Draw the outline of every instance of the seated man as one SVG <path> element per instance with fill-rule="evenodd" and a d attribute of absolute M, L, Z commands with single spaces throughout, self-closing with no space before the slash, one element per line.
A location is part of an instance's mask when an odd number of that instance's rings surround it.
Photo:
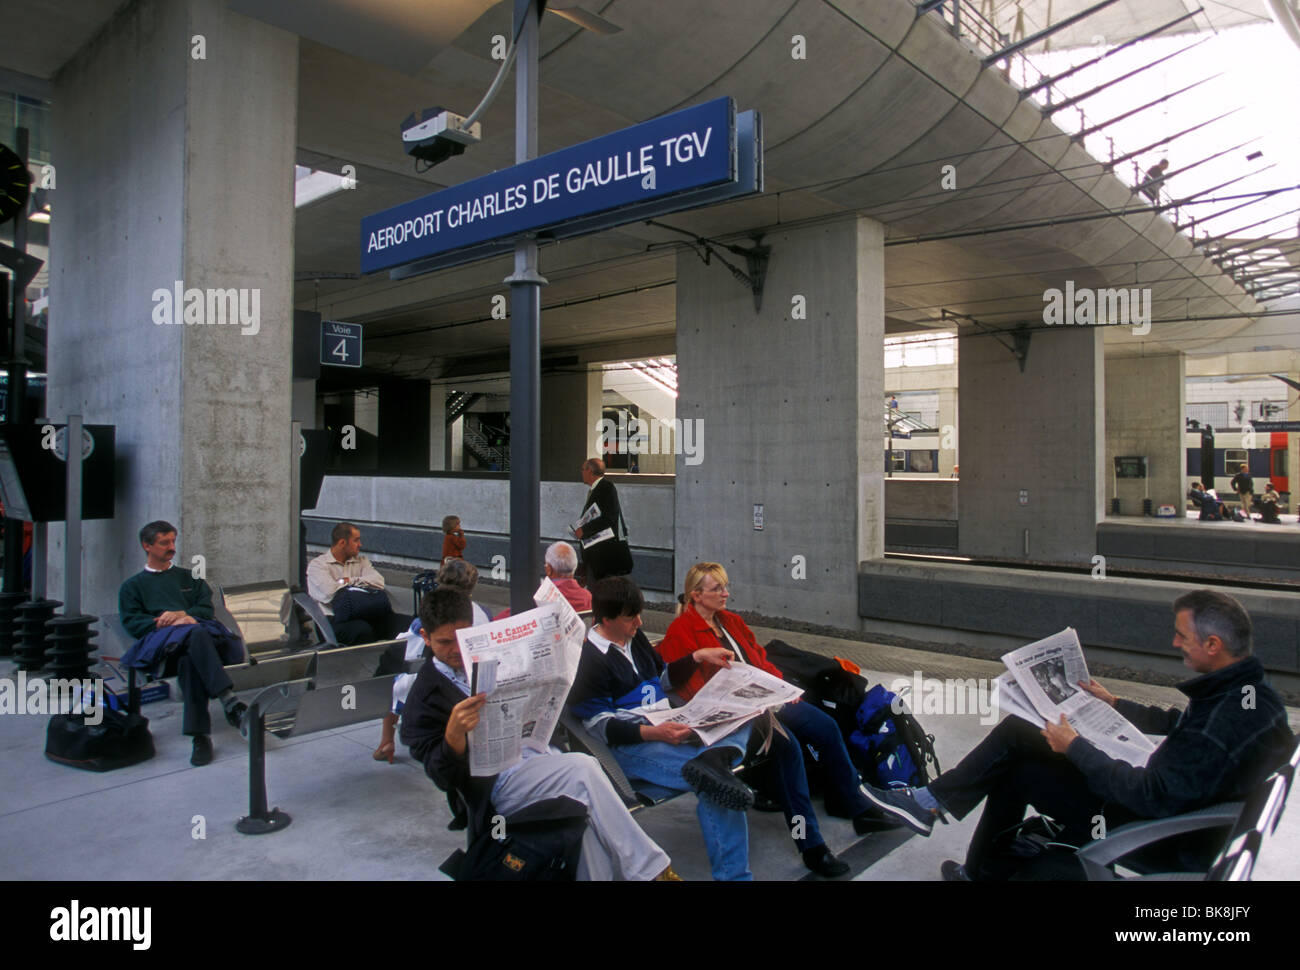
<path fill-rule="evenodd" d="M 1268 482 L 1264 492 L 1256 501 L 1261 513 L 1261 521 L 1268 524 L 1282 524 L 1278 513 L 1281 499 L 1280 495 L 1273 486 L 1272 482 Z"/>
<path fill-rule="evenodd" d="M 122 583 L 119 593 L 119 609 L 122 626 L 137 640 L 122 658 L 123 665 L 148 670 L 153 677 L 178 675 L 183 702 L 183 734 L 193 736 L 191 764 L 200 767 L 213 761 L 208 704 L 210 697 L 220 699 L 228 722 L 239 729 L 247 706 L 235 698 L 232 681 L 222 666 L 244 660 L 241 639 L 213 619 L 211 590 L 204 580 L 195 578 L 190 571 L 173 566 L 177 529 L 161 519 L 142 527 L 138 536 L 148 559 L 143 570 Z"/>
<path fill-rule="evenodd" d="M 591 593 L 578 584 L 574 577 L 578 564 L 577 554 L 571 545 L 562 541 L 557 541 L 548 547 L 545 554 L 544 571 L 575 611 L 581 613 L 591 611 Z M 510 616 L 510 609 L 507 608 L 496 615 L 495 619 L 500 619 Z"/>
<path fill-rule="evenodd" d="M 1200 482 L 1193 482 L 1188 495 L 1194 506 L 1200 510 L 1199 520 L 1223 521 L 1226 508 L 1211 491 L 1207 491 Z"/>
<path fill-rule="evenodd" d="M 748 864 L 748 834 L 745 810 L 753 804 L 753 793 L 731 770 L 744 756 L 750 732 L 748 723 L 705 749 L 691 729 L 681 724 L 651 725 L 642 712 L 670 707 L 665 692 L 688 678 L 701 664 L 726 662 L 721 649 L 698 651 L 666 666 L 640 630 L 644 600 L 638 587 L 625 577 L 607 577 L 596 582 L 591 595 L 595 626 L 588 634 L 569 699 L 574 714 L 584 720 L 585 727 L 605 740 L 625 774 L 678 792 L 695 791 L 698 798 L 697 813 L 715 880 L 752 880 Z"/>
<path fill-rule="evenodd" d="M 338 643 L 348 645 L 369 643 L 395 638 L 401 619 L 394 614 L 386 593 L 384 579 L 366 557 L 360 555 L 361 533 L 355 525 L 341 521 L 332 529 L 330 550 L 312 560 L 307 571 L 308 592 L 334 620 L 333 627 Z"/>
<path fill-rule="evenodd" d="M 471 626 L 472 611 L 469 598 L 456 589 L 439 588 L 425 595 L 420 605 L 421 635 L 434 656 L 421 667 L 402 712 L 401 738 L 443 792 L 457 791 L 466 799 L 471 815 L 486 819 L 495 812 L 510 815 L 535 802 L 563 795 L 583 803 L 588 810 L 588 827 L 583 838 L 577 877 L 586 880 L 679 880 L 666 855 L 633 820 L 596 761 L 585 754 L 525 750 L 524 760 L 493 777 L 471 777 L 468 762 L 469 733 L 476 727 L 487 695 L 470 693 L 455 631 Z"/>
<path fill-rule="evenodd" d="M 1186 593 L 1174 602 L 1174 645 L 1197 676 L 1178 686 L 1191 699 L 1185 711 L 1141 705 L 1116 698 L 1095 681 L 1079 686 L 1112 706 L 1145 733 L 1168 735 L 1142 768 L 1108 757 L 1072 729 L 1064 719 L 1041 729 L 1016 716 L 1006 717 L 970 754 L 923 789 L 886 791 L 863 786 L 871 800 L 888 815 L 927 836 L 939 811 L 963 818 L 987 796 L 988 800 L 962 866 L 950 860 L 941 867 L 945 879 L 1004 879 L 1010 872 L 988 851 L 998 834 L 1022 821 L 1028 804 L 1064 825 L 1063 841 L 1080 846 L 1089 841 L 1095 817 L 1103 815 L 1108 828 L 1136 819 L 1168 817 L 1220 802 L 1241 800 L 1289 756 L 1293 741 L 1282 699 L 1266 681 L 1261 663 L 1251 654 L 1251 621 L 1236 599 L 1207 589 Z M 1208 865 L 1209 858 L 1197 858 L 1187 864 Z"/>

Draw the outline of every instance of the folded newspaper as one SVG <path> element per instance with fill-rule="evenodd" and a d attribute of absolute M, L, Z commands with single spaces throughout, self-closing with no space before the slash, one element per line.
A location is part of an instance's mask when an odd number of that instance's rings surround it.
<path fill-rule="evenodd" d="M 470 774 L 477 777 L 492 776 L 519 762 L 525 748 L 545 752 L 575 676 L 585 635 L 584 623 L 550 579 L 544 579 L 534 597 L 539 607 L 505 619 L 457 631 L 461 656 L 473 692 L 487 694 L 478 725 L 469 734 Z"/>
<path fill-rule="evenodd" d="M 644 715 L 652 724 L 675 723 L 690 727 L 706 745 L 714 744 L 768 709 L 778 707 L 801 696 L 802 690 L 751 665 L 734 663 L 730 666 L 719 669 L 702 689 L 684 706 L 674 709 L 644 711 Z"/>
<path fill-rule="evenodd" d="M 1009 671 L 995 679 L 999 708 L 1039 726 L 1048 721 L 1058 724 L 1062 714 L 1078 734 L 1111 757 L 1138 767 L 1144 766 L 1156 747 L 1141 731 L 1108 704 L 1077 686 L 1091 681 L 1078 635 L 1072 627 L 1001 656 Z"/>

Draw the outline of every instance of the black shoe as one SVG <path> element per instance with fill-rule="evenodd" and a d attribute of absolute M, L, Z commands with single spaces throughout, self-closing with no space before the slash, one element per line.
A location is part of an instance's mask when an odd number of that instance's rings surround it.
<path fill-rule="evenodd" d="M 850 870 L 850 866 L 835 857 L 825 844 L 805 851 L 801 855 L 807 868 L 818 875 L 827 878 L 836 878 L 846 875 Z"/>
<path fill-rule="evenodd" d="M 236 701 L 229 707 L 225 709 L 225 717 L 228 723 L 242 733 L 244 733 L 244 718 L 248 710 L 248 706 L 242 702 Z"/>
<path fill-rule="evenodd" d="M 707 798 L 724 808 L 743 811 L 754 805 L 754 792 L 732 772 L 730 748 L 707 749 L 682 767 L 683 778 L 700 797 Z"/>
<path fill-rule="evenodd" d="M 945 881 L 972 881 L 970 876 L 964 866 L 953 860 L 945 860 L 941 865 L 941 872 L 942 876 Z"/>
<path fill-rule="evenodd" d="M 857 835 L 866 835 L 877 832 L 891 830 L 899 827 L 902 824 L 874 807 L 853 817 L 852 821 L 854 830 Z"/>
<path fill-rule="evenodd" d="M 211 741 L 208 735 L 201 734 L 193 736 L 192 755 L 189 763 L 194 766 L 204 766 L 212 762 L 214 756 Z"/>
<path fill-rule="evenodd" d="M 755 791 L 753 808 L 757 811 L 768 813 L 775 813 L 783 811 L 783 806 L 779 801 L 761 793 Z"/>
<path fill-rule="evenodd" d="M 861 790 L 871 802 L 889 816 L 909 827 L 920 835 L 929 836 L 933 827 L 936 814 L 920 805 L 909 789 L 880 789 L 864 783 Z"/>

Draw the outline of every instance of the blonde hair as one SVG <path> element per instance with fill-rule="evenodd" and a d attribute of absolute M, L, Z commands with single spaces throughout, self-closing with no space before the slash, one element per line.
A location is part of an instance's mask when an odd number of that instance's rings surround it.
<path fill-rule="evenodd" d="M 705 578 L 714 577 L 720 585 L 729 585 L 729 579 L 725 569 L 719 562 L 698 562 L 688 570 L 684 583 L 684 595 L 688 605 L 692 602 L 691 593 L 701 588 Z"/>
<path fill-rule="evenodd" d="M 460 518 L 455 515 L 448 515 L 443 518 L 441 527 L 444 534 L 449 534 L 460 524 Z"/>

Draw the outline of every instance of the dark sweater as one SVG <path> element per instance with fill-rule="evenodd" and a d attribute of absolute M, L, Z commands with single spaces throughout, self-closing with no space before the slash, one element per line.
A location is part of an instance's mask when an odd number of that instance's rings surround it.
<path fill-rule="evenodd" d="M 613 715 L 597 722 L 595 726 L 608 744 L 634 744 L 642 741 L 640 725 L 647 722 L 638 715 L 631 714 L 627 709 L 645 706 L 663 698 L 666 690 L 685 683 L 698 666 L 690 653 L 667 666 L 639 629 L 630 644 L 633 665 L 612 645 L 604 654 L 589 638 L 583 645 L 580 662 L 569 697 L 569 703 L 575 715 L 586 722 L 605 713 Z"/>
<path fill-rule="evenodd" d="M 1118 700 L 1115 708 L 1144 733 L 1168 735 L 1143 768 L 1112 759 L 1081 737 L 1074 740 L 1065 754 L 1084 775 L 1092 791 L 1108 803 L 1118 804 L 1140 818 L 1161 818 L 1221 802 L 1241 800 L 1290 756 L 1293 740 L 1282 699 L 1265 681 L 1263 667 L 1253 655 L 1178 685 L 1191 701 L 1184 712 Z"/>
<path fill-rule="evenodd" d="M 154 630 L 156 618 L 164 612 L 182 610 L 197 620 L 213 619 L 212 593 L 205 581 L 194 578 L 189 570 L 174 566 L 162 572 L 142 571 L 132 576 L 121 585 L 119 593 L 119 611 L 122 625 L 133 637 L 140 638 Z"/>

